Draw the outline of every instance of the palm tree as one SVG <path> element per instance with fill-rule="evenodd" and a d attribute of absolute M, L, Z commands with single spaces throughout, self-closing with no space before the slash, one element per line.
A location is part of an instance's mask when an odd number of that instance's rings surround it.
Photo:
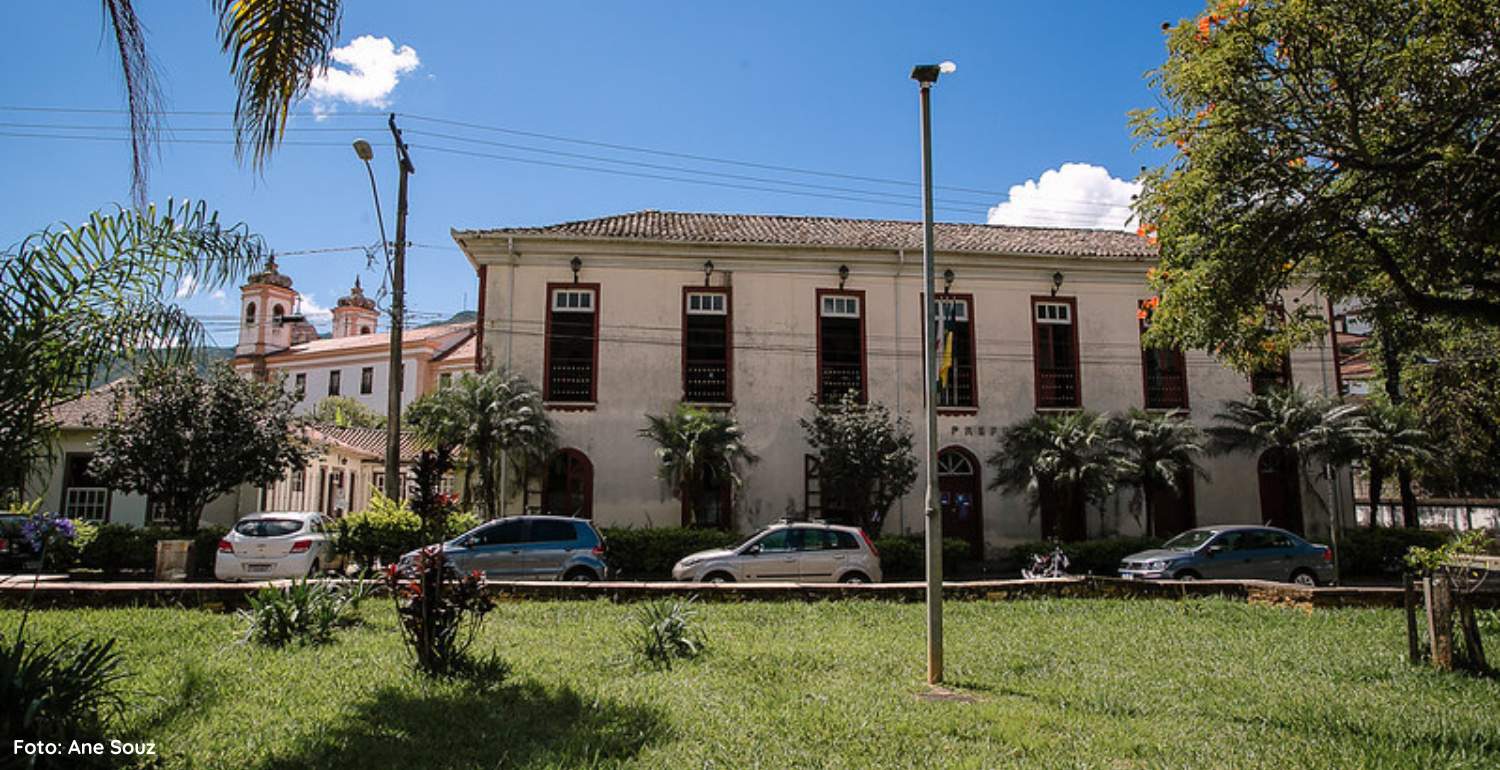
<path fill-rule="evenodd" d="M 1259 455 L 1271 449 L 1287 460 L 1287 467 L 1295 471 L 1297 481 L 1311 493 L 1326 514 L 1330 510 L 1313 483 L 1312 469 L 1317 462 L 1328 466 L 1346 463 L 1356 455 L 1359 439 L 1365 429 L 1359 408 L 1351 404 L 1342 404 L 1307 394 L 1299 388 L 1271 390 L 1242 401 L 1228 401 L 1215 417 L 1216 424 L 1206 429 L 1211 441 L 1210 450 L 1215 453 L 1247 452 Z M 1326 470 L 1319 474 L 1326 477 Z"/>
<path fill-rule="evenodd" d="M 1403 471 L 1414 471 L 1416 467 L 1432 460 L 1428 433 L 1420 428 L 1415 414 L 1407 407 L 1380 400 L 1366 402 L 1362 412 L 1364 428 L 1357 438 L 1359 455 L 1365 466 L 1368 476 L 1371 511 L 1370 527 L 1376 526 L 1379 502 L 1384 480 Z M 1410 527 L 1419 525 L 1416 521 L 1404 520 L 1404 525 Z"/>
<path fill-rule="evenodd" d="M 0 370 L 6 374 L 0 378 L 0 489 L 18 490 L 47 457 L 55 431 L 51 409 L 84 393 L 114 362 L 171 364 L 188 362 L 206 337 L 202 325 L 182 308 L 164 299 L 184 288 L 211 289 L 237 280 L 266 260 L 269 252 L 260 238 L 243 225 L 226 226 L 202 203 L 168 201 L 165 207 L 92 213 L 81 225 L 60 224 L 37 232 L 0 254 Z"/>
<path fill-rule="evenodd" d="M 1057 415 L 1045 414 L 1032 416 L 1008 427 L 1002 432 L 1000 448 L 986 460 L 996 473 L 989 486 L 1013 493 L 1025 493 L 1040 511 L 1043 537 L 1072 541 L 1087 538 L 1086 506 L 1103 500 L 1113 493 L 1121 470 L 1118 445 L 1108 421 L 1096 413 L 1084 411 Z"/>
<path fill-rule="evenodd" d="M 557 441 L 555 427 L 543 408 L 540 390 L 520 374 L 493 369 L 477 375 L 466 373 L 449 387 L 440 389 L 417 400 L 407 410 L 407 420 L 421 441 L 434 446 L 462 447 L 466 457 L 466 474 L 472 469 L 478 469 L 480 481 L 479 498 L 487 519 L 498 516 L 499 491 L 495 479 L 502 465 L 509 462 L 512 468 L 522 469 L 514 462 L 517 456 L 546 457 L 555 448 Z"/>
<path fill-rule="evenodd" d="M 647 426 L 638 432 L 639 436 L 655 443 L 658 461 L 657 476 L 684 502 L 684 524 L 697 523 L 710 502 L 708 496 L 726 482 L 736 488 L 743 485 L 741 466 L 755 463 L 759 459 L 745 445 L 742 431 L 734 418 L 727 414 L 678 404 L 671 413 L 664 415 L 646 415 Z M 727 517 L 720 516 L 717 521 L 707 522 L 720 526 L 728 526 Z"/>
<path fill-rule="evenodd" d="M 249 156 L 254 166 L 262 169 L 282 137 L 292 104 L 305 94 L 314 77 L 326 69 L 339 32 L 342 3 L 338 0 L 212 0 L 211 8 L 218 19 L 217 37 L 224 53 L 228 54 L 238 93 L 234 117 L 237 157 Z M 146 47 L 144 27 L 135 13 L 134 0 L 104 0 L 103 6 L 120 57 L 132 138 L 132 191 L 139 208 L 144 206 L 150 152 L 158 129 L 161 98 L 153 62 Z"/>
<path fill-rule="evenodd" d="M 1181 412 L 1151 413 L 1132 408 L 1126 415 L 1111 420 L 1116 444 L 1121 453 L 1119 482 L 1135 488 L 1132 509 L 1144 509 L 1147 535 L 1157 535 L 1155 497 L 1162 491 L 1183 494 L 1186 480 L 1195 475 L 1207 480 L 1208 476 L 1197 460 L 1205 451 L 1201 433 Z"/>

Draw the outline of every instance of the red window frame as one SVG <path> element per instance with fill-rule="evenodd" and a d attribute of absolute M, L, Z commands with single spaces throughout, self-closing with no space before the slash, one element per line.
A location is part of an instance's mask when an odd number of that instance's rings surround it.
<path fill-rule="evenodd" d="M 682 290 L 680 314 L 681 342 L 681 377 L 680 382 L 684 403 L 698 403 L 687 398 L 688 326 L 688 303 L 690 294 L 718 293 L 725 296 L 725 363 L 726 371 L 725 398 L 722 403 L 733 404 L 734 395 L 733 295 L 731 287 L 706 287 L 684 286 Z"/>
<path fill-rule="evenodd" d="M 1168 410 L 1176 409 L 1185 410 L 1190 409 L 1190 399 L 1185 354 L 1179 349 L 1148 348 L 1144 343 L 1143 337 L 1150 325 L 1149 318 L 1138 318 L 1138 336 L 1141 340 L 1142 366 L 1143 407 L 1147 409 Z M 1174 355 L 1176 359 L 1181 381 L 1181 398 L 1179 403 L 1167 405 L 1152 405 L 1150 394 L 1149 358 L 1153 352 L 1160 354 L 1164 353 Z"/>
<path fill-rule="evenodd" d="M 868 367 L 866 320 L 868 310 L 864 290 L 834 289 L 820 289 L 815 290 L 815 298 L 816 370 L 815 393 L 816 399 L 819 404 L 825 403 L 823 391 L 823 365 L 822 304 L 824 296 L 838 296 L 853 297 L 859 300 L 859 354 L 861 381 L 858 403 L 863 404 L 868 403 L 869 394 L 868 387 L 869 376 Z"/>
<path fill-rule="evenodd" d="M 545 304 L 545 317 L 543 385 L 543 399 L 549 408 L 584 410 L 592 409 L 598 400 L 599 366 L 599 336 L 602 293 L 600 283 L 580 283 L 550 282 L 546 285 Z M 550 371 L 552 354 L 553 295 L 554 290 L 592 290 L 594 294 L 593 305 L 593 333 L 589 400 L 585 402 L 552 402 Z"/>
<path fill-rule="evenodd" d="M 1028 307 L 1033 343 L 1034 401 L 1036 410 L 1059 409 L 1078 409 L 1082 403 L 1082 383 L 1079 347 L 1079 320 L 1076 297 L 1062 297 L 1043 295 L 1033 295 Z M 1072 404 L 1043 404 L 1040 359 L 1040 323 L 1036 317 L 1037 307 L 1041 303 L 1065 304 L 1069 306 L 1072 349 L 1072 368 L 1074 377 L 1073 400 Z"/>
<path fill-rule="evenodd" d="M 970 293 L 948 293 L 940 292 L 934 295 L 938 303 L 945 300 L 964 301 L 967 305 L 969 333 L 968 338 L 968 352 L 973 372 L 971 376 L 971 403 L 967 405 L 938 406 L 939 415 L 969 415 L 977 411 L 980 401 L 980 393 L 978 371 L 976 329 L 976 312 L 974 295 Z M 919 292 L 919 306 L 924 309 L 918 323 L 925 327 L 925 292 Z M 937 365 L 941 365 L 941 350 L 939 349 L 935 358 Z M 924 400 L 928 391 L 924 390 Z"/>

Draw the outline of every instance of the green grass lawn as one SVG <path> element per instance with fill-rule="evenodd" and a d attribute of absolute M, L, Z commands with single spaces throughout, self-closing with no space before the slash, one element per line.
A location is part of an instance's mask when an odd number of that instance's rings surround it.
<path fill-rule="evenodd" d="M 507 686 L 484 694 L 454 683 L 429 683 L 410 673 L 387 600 L 366 604 L 364 626 L 342 632 L 332 645 L 271 650 L 236 644 L 243 623 L 235 616 L 183 610 L 50 611 L 33 614 L 33 628 L 45 635 L 116 635 L 133 673 L 118 734 L 155 740 L 168 768 L 421 768 L 630 766 L 672 768 L 810 767 L 1393 768 L 1500 767 L 1500 680 L 1445 675 L 1407 665 L 1401 615 L 1385 610 L 1296 611 L 1211 600 L 1178 602 L 1077 600 L 950 603 L 947 608 L 948 679 L 976 702 L 924 702 L 922 606 L 868 602 L 704 605 L 698 608 L 711 645 L 706 657 L 659 672 L 631 664 L 622 635 L 632 607 L 598 602 L 506 603 L 490 614 L 480 646 L 499 650 L 515 667 Z M 19 613 L 3 612 L 0 627 L 13 629 Z"/>

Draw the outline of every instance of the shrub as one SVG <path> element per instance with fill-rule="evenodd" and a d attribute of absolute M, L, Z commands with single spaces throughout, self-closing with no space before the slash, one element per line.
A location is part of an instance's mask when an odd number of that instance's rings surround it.
<path fill-rule="evenodd" d="M 194 537 L 189 556 L 189 577 L 196 579 L 212 579 L 214 575 L 214 566 L 217 555 L 218 542 L 229 532 L 227 528 L 216 526 L 207 526 L 200 529 Z"/>
<path fill-rule="evenodd" d="M 343 585 L 336 582 L 299 580 L 284 587 L 264 587 L 248 598 L 250 608 L 240 613 L 249 623 L 244 640 L 279 648 L 294 641 L 308 644 L 323 644 L 331 641 L 335 629 L 355 623 L 358 604 L 368 594 L 362 580 Z"/>
<path fill-rule="evenodd" d="M 403 554 L 424 545 L 422 519 L 405 504 L 393 501 L 377 491 L 366 510 L 346 515 L 337 521 L 335 550 L 339 553 L 347 554 L 364 567 L 371 567 L 378 558 L 382 563 L 392 564 Z"/>
<path fill-rule="evenodd" d="M 1398 527 L 1378 527 L 1341 530 L 1339 542 L 1339 563 L 1341 576 L 1386 577 L 1399 576 L 1404 570 L 1404 559 L 1411 548 L 1436 549 L 1447 543 L 1451 532 Z"/>
<path fill-rule="evenodd" d="M 1059 544 L 1069 561 L 1068 571 L 1073 574 L 1115 575 L 1123 558 L 1132 553 L 1158 547 L 1163 541 L 1159 538 L 1140 536 L 1121 536 L 1066 543 L 1043 541 L 1029 542 L 1014 546 L 1010 552 L 1010 568 L 1017 570 L 1030 565 L 1035 556 L 1049 554 Z"/>
<path fill-rule="evenodd" d="M 109 574 L 117 574 L 125 570 L 136 570 L 153 569 L 155 561 L 155 543 L 159 536 L 155 532 L 121 524 L 104 524 L 99 526 L 91 543 L 81 549 L 80 559 L 82 566 L 103 571 Z"/>
<path fill-rule="evenodd" d="M 669 578 L 673 565 L 682 558 L 697 551 L 729 547 L 737 544 L 745 538 L 736 533 L 716 529 L 671 527 L 673 528 L 609 528 L 602 530 L 606 548 L 606 559 L 617 576 L 623 579 L 644 580 Z"/>
<path fill-rule="evenodd" d="M 99 529 L 98 525 L 76 519 L 73 523 L 74 536 L 70 538 L 57 538 L 48 545 L 45 555 L 45 569 L 60 571 L 67 571 L 80 565 L 83 550 L 96 538 Z"/>
<path fill-rule="evenodd" d="M 647 602 L 639 606 L 633 614 L 636 626 L 626 635 L 633 653 L 650 666 L 668 669 L 676 660 L 696 658 L 706 649 L 706 637 L 696 623 L 696 612 L 690 608 L 693 598 L 683 601 L 664 599 Z"/>
<path fill-rule="evenodd" d="M 74 740 L 100 741 L 108 715 L 120 707 L 120 699 L 113 686 L 126 676 L 120 667 L 121 656 L 114 648 L 115 640 L 64 640 L 48 645 L 18 637 L 13 642 L 0 633 L 0 733 L 6 740 L 45 741 L 66 744 Z M 62 753 L 54 757 L 38 756 L 36 767 L 77 767 L 88 761 L 89 755 L 75 756 Z M 104 766 L 108 761 L 98 757 L 97 764 Z"/>
<path fill-rule="evenodd" d="M 879 553 L 883 576 L 886 580 L 922 577 L 925 573 L 925 538 L 920 535 L 888 535 L 877 538 L 874 542 Z M 959 563 L 968 559 L 971 547 L 965 540 L 954 538 L 944 538 L 942 550 L 945 576 L 956 572 Z"/>
<path fill-rule="evenodd" d="M 471 511 L 460 511 L 449 514 L 445 522 L 445 531 L 443 535 L 443 540 L 450 540 L 478 526 L 481 522 L 479 516 Z"/>
<path fill-rule="evenodd" d="M 485 616 L 495 605 L 485 593 L 483 576 L 477 571 L 460 576 L 438 546 L 421 549 L 409 566 L 392 565 L 387 572 L 387 584 L 393 593 L 404 642 L 414 656 L 417 669 L 428 676 L 463 676 L 479 684 L 494 685 L 508 673 L 508 667 L 494 655 L 479 659 L 471 658 L 468 652 Z"/>

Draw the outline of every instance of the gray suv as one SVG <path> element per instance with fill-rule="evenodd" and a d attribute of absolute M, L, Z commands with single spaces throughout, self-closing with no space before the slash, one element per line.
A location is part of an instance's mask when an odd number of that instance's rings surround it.
<path fill-rule="evenodd" d="M 515 516 L 485 523 L 443 544 L 442 549 L 452 565 L 462 574 L 479 570 L 489 579 L 506 580 L 554 580 L 591 581 L 604 579 L 609 572 L 603 559 L 604 539 L 591 522 L 583 519 L 553 516 Z M 417 552 L 413 551 L 401 557 L 400 568 L 405 571 L 415 560 Z"/>
<path fill-rule="evenodd" d="M 1119 576 L 1129 579 L 1175 579 L 1179 580 L 1224 579 L 1288 581 L 1308 586 L 1330 584 L 1335 581 L 1331 550 L 1327 546 L 1312 544 L 1283 529 L 1262 526 L 1226 525 L 1187 530 L 1158 548 L 1129 555 L 1120 563 Z"/>

